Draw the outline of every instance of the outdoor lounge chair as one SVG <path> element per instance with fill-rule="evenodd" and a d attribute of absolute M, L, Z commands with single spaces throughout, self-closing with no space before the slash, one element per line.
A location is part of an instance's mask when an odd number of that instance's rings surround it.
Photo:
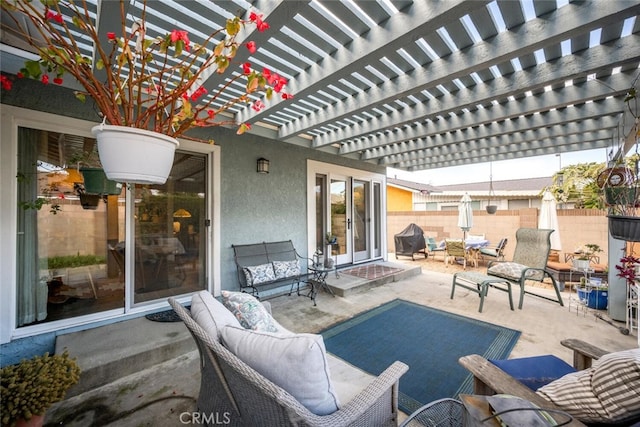
<path fill-rule="evenodd" d="M 512 262 L 501 261 L 491 261 L 488 265 L 486 274 L 474 272 L 460 272 L 455 274 L 453 278 L 451 296 L 452 300 L 457 285 L 479 294 L 481 298 L 480 311 L 482 310 L 482 302 L 490 287 L 498 288 L 511 294 L 511 285 L 517 285 L 520 289 L 519 303 L 518 308 L 522 309 L 525 293 L 559 303 L 564 307 L 558 284 L 552 275 L 545 269 L 550 248 L 550 235 L 554 230 L 521 228 L 516 233 L 516 246 Z M 550 279 L 557 298 L 550 297 L 546 295 L 529 291 L 525 287 L 528 280 L 542 282 L 546 277 Z"/>
<path fill-rule="evenodd" d="M 584 410 L 584 403 L 596 398 L 594 408 L 598 405 L 599 399 L 605 398 L 603 389 L 596 389 L 596 385 L 590 381 L 582 381 L 587 390 L 578 390 L 580 381 L 571 381 L 572 373 L 586 369 L 592 369 L 586 375 L 600 376 L 599 381 L 611 381 L 606 389 L 620 393 L 607 403 L 607 412 L 617 397 L 627 409 L 627 415 L 618 416 L 615 422 L 624 425 L 629 425 L 640 419 L 640 395 L 636 392 L 640 381 L 638 373 L 638 354 L 628 355 L 629 351 L 611 353 L 611 369 L 621 363 L 630 366 L 629 371 L 636 373 L 622 379 L 615 373 L 604 372 L 608 368 L 605 363 L 592 367 L 592 361 L 599 359 L 609 353 L 597 347 L 576 339 L 561 340 L 562 345 L 573 350 L 573 367 L 555 356 L 549 355 L 491 361 L 477 354 L 462 356 L 458 362 L 465 368 L 470 371 L 474 378 L 474 394 L 481 395 L 508 394 L 527 400 L 542 408 L 571 412 L 575 418 L 584 419 L 581 414 Z M 552 415 L 558 422 L 567 420 L 565 415 Z M 570 425 L 584 425 L 578 419 L 574 419 Z M 575 409 L 572 400 L 579 402 Z M 633 363 L 628 363 L 628 360 L 635 360 L 635 368 Z M 586 412 L 601 412 L 594 409 Z M 586 417 L 599 415 L 592 413 Z M 540 384 L 549 385 L 546 389 Z M 535 392 L 543 387 L 540 393 Z M 621 358 L 614 362 L 616 357 Z"/>
<path fill-rule="evenodd" d="M 204 417 L 212 417 L 211 422 L 215 423 L 214 414 L 218 415 L 225 425 L 251 426 L 340 426 L 357 425 L 396 426 L 398 413 L 398 390 L 399 378 L 408 370 L 408 366 L 401 362 L 394 362 L 378 376 L 373 378 L 364 389 L 348 401 L 342 403 L 338 410 L 327 415 L 315 415 L 291 394 L 255 370 L 224 346 L 216 332 L 207 331 L 192 317 L 194 313 L 184 308 L 175 298 L 169 298 L 169 303 L 195 339 L 200 356 L 201 383 L 199 396 L 197 402 L 197 411 Z M 226 309 L 220 302 L 215 301 L 214 310 L 200 317 L 215 328 L 224 328 L 226 316 L 234 317 L 232 312 L 224 313 Z M 272 359 L 267 362 L 274 364 L 287 362 L 286 360 Z M 258 304 L 270 312 L 270 306 L 267 302 Z M 289 333 L 275 336 L 290 336 L 295 334 Z"/>

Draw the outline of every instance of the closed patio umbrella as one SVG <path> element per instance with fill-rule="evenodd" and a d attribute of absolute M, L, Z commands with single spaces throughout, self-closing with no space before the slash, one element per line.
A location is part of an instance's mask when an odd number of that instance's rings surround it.
<path fill-rule="evenodd" d="M 550 191 L 546 190 L 543 195 L 539 218 L 538 229 L 550 229 L 555 231 L 550 235 L 551 249 L 561 251 L 561 241 L 560 237 L 555 198 Z"/>
<path fill-rule="evenodd" d="M 463 233 L 464 239 L 466 239 L 466 233 L 472 228 L 473 222 L 473 213 L 471 205 L 471 199 L 467 192 L 462 198 L 458 207 L 459 214 L 458 219 L 458 226 L 462 229 Z"/>

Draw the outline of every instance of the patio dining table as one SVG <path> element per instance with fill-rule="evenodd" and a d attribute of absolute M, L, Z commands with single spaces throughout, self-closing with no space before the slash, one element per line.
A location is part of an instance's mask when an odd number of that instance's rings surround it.
<path fill-rule="evenodd" d="M 476 268 L 478 266 L 479 256 L 479 249 L 489 246 L 489 241 L 485 239 L 466 239 L 465 242 L 465 249 L 469 256 L 469 259 L 474 265 Z"/>

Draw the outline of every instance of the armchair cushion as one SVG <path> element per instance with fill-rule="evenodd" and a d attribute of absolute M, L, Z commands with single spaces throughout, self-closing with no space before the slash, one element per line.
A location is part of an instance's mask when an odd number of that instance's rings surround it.
<path fill-rule="evenodd" d="M 256 298 L 249 294 L 238 292 L 232 292 L 224 290 L 222 292 L 223 304 L 236 318 L 241 326 L 245 328 L 259 331 L 278 332 L 279 330 L 278 326 L 269 312 Z"/>
<path fill-rule="evenodd" d="M 255 285 L 272 281 L 276 279 L 273 263 L 267 263 L 263 264 L 254 266 L 248 266 L 243 268 L 247 284 Z"/>
<path fill-rule="evenodd" d="M 192 296 L 191 307 L 191 314 L 194 319 L 210 336 L 216 340 L 220 340 L 220 331 L 225 325 L 240 326 L 239 322 L 233 314 L 219 301 L 208 291 L 200 291 Z"/>
<path fill-rule="evenodd" d="M 640 359 L 640 348 L 606 354 L 595 362 L 591 368 L 566 375 L 538 389 L 537 393 L 583 422 L 606 423 L 616 422 L 635 417 L 640 416 Z"/>
<path fill-rule="evenodd" d="M 490 275 L 501 277 L 514 281 L 520 281 L 525 270 L 530 267 L 514 262 L 499 262 L 492 265 L 488 268 L 487 273 Z M 526 279 L 542 281 L 543 277 L 543 272 L 540 270 L 528 270 L 526 273 Z"/>
<path fill-rule="evenodd" d="M 496 360 L 490 359 L 490 362 L 497 366 L 511 376 L 534 391 L 547 384 L 569 373 L 575 372 L 576 369 L 558 357 L 551 355 L 541 355 L 543 356 L 524 357 L 520 358 Z"/>
<path fill-rule="evenodd" d="M 239 358 L 272 382 L 286 390 L 310 411 L 318 415 L 327 415 L 339 410 L 339 400 L 331 382 L 324 343 L 321 335 L 307 334 L 298 334 L 284 335 L 246 330 L 238 327 L 228 326 L 222 329 L 222 339 L 226 347 Z"/>

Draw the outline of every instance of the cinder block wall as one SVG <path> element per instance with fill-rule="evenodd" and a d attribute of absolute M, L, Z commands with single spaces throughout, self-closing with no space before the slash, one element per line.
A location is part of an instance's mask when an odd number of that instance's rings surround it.
<path fill-rule="evenodd" d="M 562 246 L 561 259 L 564 259 L 564 253 L 571 253 L 577 248 L 588 243 L 598 244 L 604 251 L 599 254 L 601 263 L 607 263 L 608 231 L 608 223 L 605 211 L 589 209 L 571 209 L 567 210 L 558 210 L 558 217 L 559 229 Z M 508 260 L 512 257 L 516 242 L 515 235 L 517 229 L 522 227 L 537 228 L 539 211 L 536 207 L 518 210 L 500 210 L 491 216 L 483 210 L 474 210 L 473 226 L 469 234 L 483 234 L 492 244 L 496 244 L 504 236 L 510 240 L 506 248 L 506 256 Z M 463 233 L 457 225 L 458 211 L 405 211 L 405 212 L 387 212 L 387 227 L 389 252 L 395 252 L 394 236 L 411 223 L 415 223 L 422 228 L 427 236 L 432 236 L 438 241 L 448 237 L 462 238 Z"/>

